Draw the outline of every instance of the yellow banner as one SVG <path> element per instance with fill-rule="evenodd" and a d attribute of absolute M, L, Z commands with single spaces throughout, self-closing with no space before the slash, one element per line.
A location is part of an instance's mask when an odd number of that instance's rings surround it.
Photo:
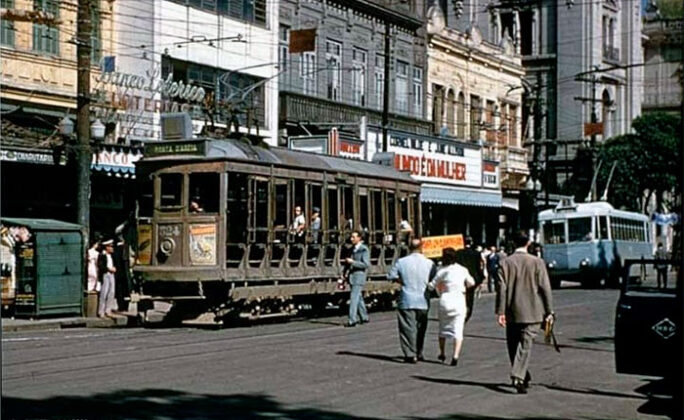
<path fill-rule="evenodd" d="M 450 247 L 456 250 L 464 248 L 464 244 L 463 235 L 459 234 L 454 235 L 426 237 L 422 238 L 423 246 L 423 254 L 428 258 L 440 258 L 442 255 L 442 249 Z"/>
<path fill-rule="evenodd" d="M 137 257 L 136 264 L 145 265 L 151 264 L 152 250 L 151 244 L 152 234 L 152 226 L 144 224 L 139 224 L 137 228 L 138 243 L 137 252 Z"/>

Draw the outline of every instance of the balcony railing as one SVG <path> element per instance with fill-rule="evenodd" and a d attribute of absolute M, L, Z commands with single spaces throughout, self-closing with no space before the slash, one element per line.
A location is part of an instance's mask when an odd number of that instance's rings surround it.
<path fill-rule="evenodd" d="M 280 121 L 303 122 L 309 123 L 350 122 L 361 121 L 361 116 L 367 116 L 369 125 L 382 125 L 382 113 L 378 111 L 346 104 L 342 104 L 324 99 L 288 92 L 280 91 Z M 433 126 L 430 122 L 396 114 L 390 114 L 389 122 L 392 128 L 419 134 L 430 135 Z"/>
<path fill-rule="evenodd" d="M 604 61 L 615 63 L 619 63 L 620 61 L 620 50 L 617 48 L 611 46 L 605 45 L 603 47 L 603 53 Z"/>
<path fill-rule="evenodd" d="M 526 149 L 509 146 L 505 146 L 501 148 L 501 171 L 513 173 L 528 174 L 529 170 L 527 159 L 527 151 Z"/>

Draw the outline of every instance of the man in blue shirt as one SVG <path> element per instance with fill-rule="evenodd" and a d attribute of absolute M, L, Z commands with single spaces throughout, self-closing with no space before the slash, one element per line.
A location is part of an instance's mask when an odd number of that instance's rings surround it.
<path fill-rule="evenodd" d="M 404 360 L 408 363 L 415 363 L 419 360 L 423 360 L 423 347 L 427 325 L 429 304 L 427 286 L 428 282 L 434 277 L 436 270 L 434 263 L 422 254 L 422 241 L 418 239 L 412 239 L 409 245 L 410 254 L 398 260 L 388 274 L 388 279 L 398 281 L 401 285 L 401 294 L 398 307 L 398 322 L 401 348 L 404 354 Z"/>

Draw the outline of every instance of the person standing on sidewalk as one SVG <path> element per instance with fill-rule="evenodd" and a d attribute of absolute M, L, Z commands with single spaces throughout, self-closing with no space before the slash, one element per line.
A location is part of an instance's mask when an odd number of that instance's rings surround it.
<path fill-rule="evenodd" d="M 360 231 L 352 231 L 351 236 L 351 241 L 354 246 L 351 257 L 345 259 L 346 269 L 348 276 L 351 289 L 350 297 L 349 316 L 348 323 L 344 326 L 351 327 L 356 326 L 359 322 L 364 323 L 370 322 L 365 305 L 362 292 L 366 282 L 367 276 L 367 271 L 370 265 L 370 256 L 369 250 L 363 242 Z"/>
<path fill-rule="evenodd" d="M 400 342 L 404 357 L 404 361 L 408 363 L 415 363 L 419 360 L 424 360 L 423 351 L 425 335 L 427 328 L 429 304 L 427 285 L 436 273 L 436 268 L 434 263 L 422 254 L 422 240 L 415 238 L 410 241 L 409 246 L 410 254 L 398 260 L 388 273 L 388 279 L 398 281 L 401 285 L 401 294 L 398 307 L 398 322 Z"/>
<path fill-rule="evenodd" d="M 544 260 L 528 253 L 527 248 L 530 243 L 528 235 L 522 231 L 515 234 L 514 241 L 516 248 L 515 252 L 500 262 L 499 273 L 499 281 L 496 297 L 496 309 L 497 321 L 499 325 L 506 328 L 506 338 L 509 356 L 512 367 L 510 375 L 514 386 L 519 394 L 526 394 L 531 378 L 528 368 L 533 340 L 541 326 L 542 321 L 553 322 L 553 308 L 551 287 Z"/>
<path fill-rule="evenodd" d="M 114 240 L 103 241 L 104 250 L 100 257 L 98 262 L 99 270 L 102 280 L 101 292 L 98 307 L 98 317 L 112 317 L 112 311 L 118 310 L 115 293 L 115 276 L 116 270 L 113 259 L 114 247 Z"/>

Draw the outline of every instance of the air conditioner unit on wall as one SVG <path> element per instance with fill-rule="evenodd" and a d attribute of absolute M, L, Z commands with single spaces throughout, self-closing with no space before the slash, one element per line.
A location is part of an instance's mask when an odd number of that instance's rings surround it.
<path fill-rule="evenodd" d="M 162 140 L 178 140 L 191 139 L 193 136 L 193 130 L 191 116 L 187 113 L 165 113 L 161 115 L 161 130 Z"/>

